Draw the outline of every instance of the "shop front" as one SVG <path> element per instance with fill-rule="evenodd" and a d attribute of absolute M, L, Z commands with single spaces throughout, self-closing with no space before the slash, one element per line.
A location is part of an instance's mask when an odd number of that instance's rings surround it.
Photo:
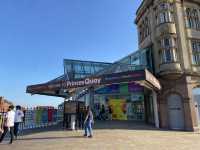
<path fill-rule="evenodd" d="M 98 115 L 101 110 L 101 107 L 104 106 L 106 111 L 106 115 L 104 119 L 113 120 L 128 120 L 143 121 L 145 120 L 144 101 L 144 87 L 141 86 L 132 82 L 133 83 L 114 84 L 100 88 L 95 91 L 94 104 L 96 115 L 97 118 L 101 119 Z"/>

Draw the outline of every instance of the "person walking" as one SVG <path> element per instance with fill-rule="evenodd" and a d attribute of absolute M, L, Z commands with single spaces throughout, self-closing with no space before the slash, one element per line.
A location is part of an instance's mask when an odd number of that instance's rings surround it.
<path fill-rule="evenodd" d="M 0 138 L 0 143 L 2 142 L 5 136 L 8 131 L 10 132 L 10 140 L 9 144 L 12 144 L 14 135 L 14 124 L 15 112 L 13 111 L 14 107 L 13 105 L 9 106 L 9 109 L 7 113 L 6 112 L 5 121 L 3 132 L 3 133 Z"/>
<path fill-rule="evenodd" d="M 17 139 L 19 128 L 19 126 L 23 121 L 24 114 L 22 110 L 21 111 L 21 106 L 17 105 L 19 106 L 16 106 L 15 116 L 14 129 L 14 133 L 15 139 Z"/>
<path fill-rule="evenodd" d="M 108 107 L 109 119 L 110 120 L 112 120 L 112 109 L 110 105 Z"/>
<path fill-rule="evenodd" d="M 105 115 L 105 111 L 106 113 L 105 108 L 105 107 L 106 106 L 102 105 L 100 113 L 100 120 L 106 120 Z"/>
<path fill-rule="evenodd" d="M 84 122 L 84 126 L 85 132 L 84 136 L 86 136 L 90 138 L 94 137 L 93 136 L 92 125 L 94 122 L 93 114 L 90 107 L 88 105 L 87 110 L 87 114 Z"/>

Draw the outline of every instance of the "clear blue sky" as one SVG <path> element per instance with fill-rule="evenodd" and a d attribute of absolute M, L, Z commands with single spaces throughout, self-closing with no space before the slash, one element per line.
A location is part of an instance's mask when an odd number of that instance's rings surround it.
<path fill-rule="evenodd" d="M 132 52 L 138 48 L 137 39 L 137 30 L 134 21 L 136 10 L 141 2 L 141 0 L 5 0 L 0 2 L 0 76 L 0 95 L 11 101 L 15 104 L 19 104 L 27 106 L 44 105 L 56 105 L 63 101 L 63 99 L 59 98 L 44 96 L 32 96 L 25 93 L 26 85 L 41 83 L 48 81 L 62 74 L 63 74 L 63 59 L 66 58 L 86 60 L 104 61 L 111 62 L 116 60 Z"/>

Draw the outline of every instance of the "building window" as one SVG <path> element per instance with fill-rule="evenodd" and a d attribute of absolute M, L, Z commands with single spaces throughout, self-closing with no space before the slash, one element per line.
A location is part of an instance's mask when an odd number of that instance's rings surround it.
<path fill-rule="evenodd" d="M 172 4 L 170 3 L 165 3 L 167 2 L 163 3 L 160 3 L 159 8 L 159 9 L 163 10 L 164 9 L 170 9 Z"/>
<path fill-rule="evenodd" d="M 173 16 L 173 12 L 172 10 L 174 9 L 171 9 L 172 4 L 168 3 L 161 3 L 158 8 L 160 9 L 157 10 L 156 17 L 156 21 L 157 25 L 164 23 L 170 23 L 174 22 L 174 17 L 173 19 L 174 14 Z"/>
<path fill-rule="evenodd" d="M 165 62 L 172 62 L 173 58 L 172 60 L 172 53 L 174 53 L 170 50 L 172 49 L 164 49 Z"/>
<path fill-rule="evenodd" d="M 192 48 L 193 63 L 195 65 L 200 65 L 200 41 L 193 41 L 191 42 Z"/>
<path fill-rule="evenodd" d="M 164 11 L 165 12 L 160 12 L 160 18 L 157 19 L 160 19 L 156 22 L 159 24 L 170 22 L 174 22 L 172 20 L 172 12 Z"/>
<path fill-rule="evenodd" d="M 161 60 L 161 64 L 166 63 L 177 62 L 176 47 L 176 38 L 170 37 L 166 37 L 160 40 L 160 48 L 161 48 L 159 53 L 160 55 Z"/>
<path fill-rule="evenodd" d="M 150 25 L 149 21 L 150 21 L 146 16 L 141 22 L 141 24 L 139 26 L 139 38 L 140 44 L 147 36 L 148 38 L 148 36 L 150 33 Z"/>
<path fill-rule="evenodd" d="M 186 8 L 185 12 L 186 16 L 186 27 L 192 29 L 198 29 L 199 31 L 200 27 L 200 19 L 198 14 L 198 10 L 193 8 Z"/>

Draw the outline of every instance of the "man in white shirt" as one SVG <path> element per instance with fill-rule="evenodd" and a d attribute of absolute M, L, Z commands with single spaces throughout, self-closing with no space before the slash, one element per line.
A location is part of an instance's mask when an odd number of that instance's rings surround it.
<path fill-rule="evenodd" d="M 24 113 L 23 112 L 21 109 L 21 106 L 17 105 L 19 106 L 16 106 L 15 116 L 14 131 L 15 138 L 17 139 L 19 125 L 23 122 Z"/>
<path fill-rule="evenodd" d="M 9 105 L 9 109 L 7 113 L 6 114 L 4 128 L 3 134 L 2 134 L 0 139 L 0 143 L 2 142 L 5 136 L 8 131 L 10 132 L 10 144 L 12 144 L 14 135 L 14 124 L 15 112 L 13 111 L 14 107 L 12 104 L 10 107 Z"/>

